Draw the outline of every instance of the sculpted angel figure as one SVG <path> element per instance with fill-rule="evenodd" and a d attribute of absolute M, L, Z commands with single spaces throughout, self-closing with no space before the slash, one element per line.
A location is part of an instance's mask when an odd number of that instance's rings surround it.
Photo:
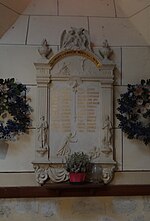
<path fill-rule="evenodd" d="M 65 29 L 63 32 L 61 36 L 61 38 L 60 45 L 61 49 L 78 49 L 87 50 L 85 49 L 91 50 L 90 43 L 90 41 L 88 31 L 83 28 L 78 28 L 80 29 L 72 27 L 71 28 L 68 32 Z"/>
<path fill-rule="evenodd" d="M 71 150 L 70 147 L 70 143 L 77 143 L 78 140 L 76 138 L 74 141 L 74 139 L 76 135 L 76 131 L 74 134 L 70 133 L 69 132 L 69 136 L 68 134 L 63 145 L 58 151 L 57 156 L 68 156 L 66 155 L 70 154 Z"/>
<path fill-rule="evenodd" d="M 64 49 L 69 49 L 74 46 L 75 35 L 75 31 L 72 27 L 71 30 L 68 31 L 68 33 L 65 29 L 63 32 L 61 36 L 60 47 Z"/>

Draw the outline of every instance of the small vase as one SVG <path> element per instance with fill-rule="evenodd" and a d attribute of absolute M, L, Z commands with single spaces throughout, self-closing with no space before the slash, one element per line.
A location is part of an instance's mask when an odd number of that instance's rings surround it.
<path fill-rule="evenodd" d="M 98 164 L 95 163 L 95 165 L 94 163 L 92 168 L 91 175 L 91 181 L 94 183 L 101 183 L 102 181 L 101 176 L 102 178 L 102 167 Z"/>
<path fill-rule="evenodd" d="M 69 176 L 70 180 L 70 183 L 77 184 L 79 184 L 84 183 L 86 175 L 86 173 L 78 173 L 70 172 Z"/>

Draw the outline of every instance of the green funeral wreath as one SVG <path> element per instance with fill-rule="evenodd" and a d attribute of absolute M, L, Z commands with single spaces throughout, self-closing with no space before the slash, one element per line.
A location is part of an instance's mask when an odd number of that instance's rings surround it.
<path fill-rule="evenodd" d="M 150 142 L 150 79 L 146 80 L 141 80 L 141 83 L 136 85 L 128 85 L 126 93 L 120 95 L 120 99 L 118 99 L 118 101 L 119 105 L 118 110 L 120 113 L 116 115 L 119 120 L 120 121 L 119 126 L 122 130 L 122 131 L 126 133 L 128 138 L 131 139 L 137 139 L 143 141 L 147 146 Z"/>
<path fill-rule="evenodd" d="M 31 124 L 30 113 L 31 115 L 31 108 L 28 103 L 27 100 L 26 96 L 27 90 L 26 86 L 20 83 L 15 82 L 15 78 L 12 78 L 8 79 L 0 79 L 0 140 L 14 140 L 16 139 L 16 135 L 19 135 L 23 133 L 27 133 L 27 129 Z"/>

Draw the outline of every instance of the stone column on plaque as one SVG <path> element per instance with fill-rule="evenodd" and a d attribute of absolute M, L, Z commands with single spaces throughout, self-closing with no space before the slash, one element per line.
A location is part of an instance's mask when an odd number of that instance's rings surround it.
<path fill-rule="evenodd" d="M 37 119 L 36 138 L 36 159 L 41 160 L 48 160 L 48 153 L 49 149 L 48 144 L 49 146 L 48 133 L 49 128 L 48 121 L 48 90 L 50 78 L 49 70 L 47 69 L 35 67 L 37 68 L 37 77 L 36 75 L 37 81 Z"/>

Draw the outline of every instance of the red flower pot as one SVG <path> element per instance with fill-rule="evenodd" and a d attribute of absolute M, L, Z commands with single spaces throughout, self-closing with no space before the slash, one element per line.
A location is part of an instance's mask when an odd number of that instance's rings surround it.
<path fill-rule="evenodd" d="M 70 172 L 69 177 L 70 179 L 70 183 L 83 183 L 85 181 L 86 173 L 78 173 Z"/>

